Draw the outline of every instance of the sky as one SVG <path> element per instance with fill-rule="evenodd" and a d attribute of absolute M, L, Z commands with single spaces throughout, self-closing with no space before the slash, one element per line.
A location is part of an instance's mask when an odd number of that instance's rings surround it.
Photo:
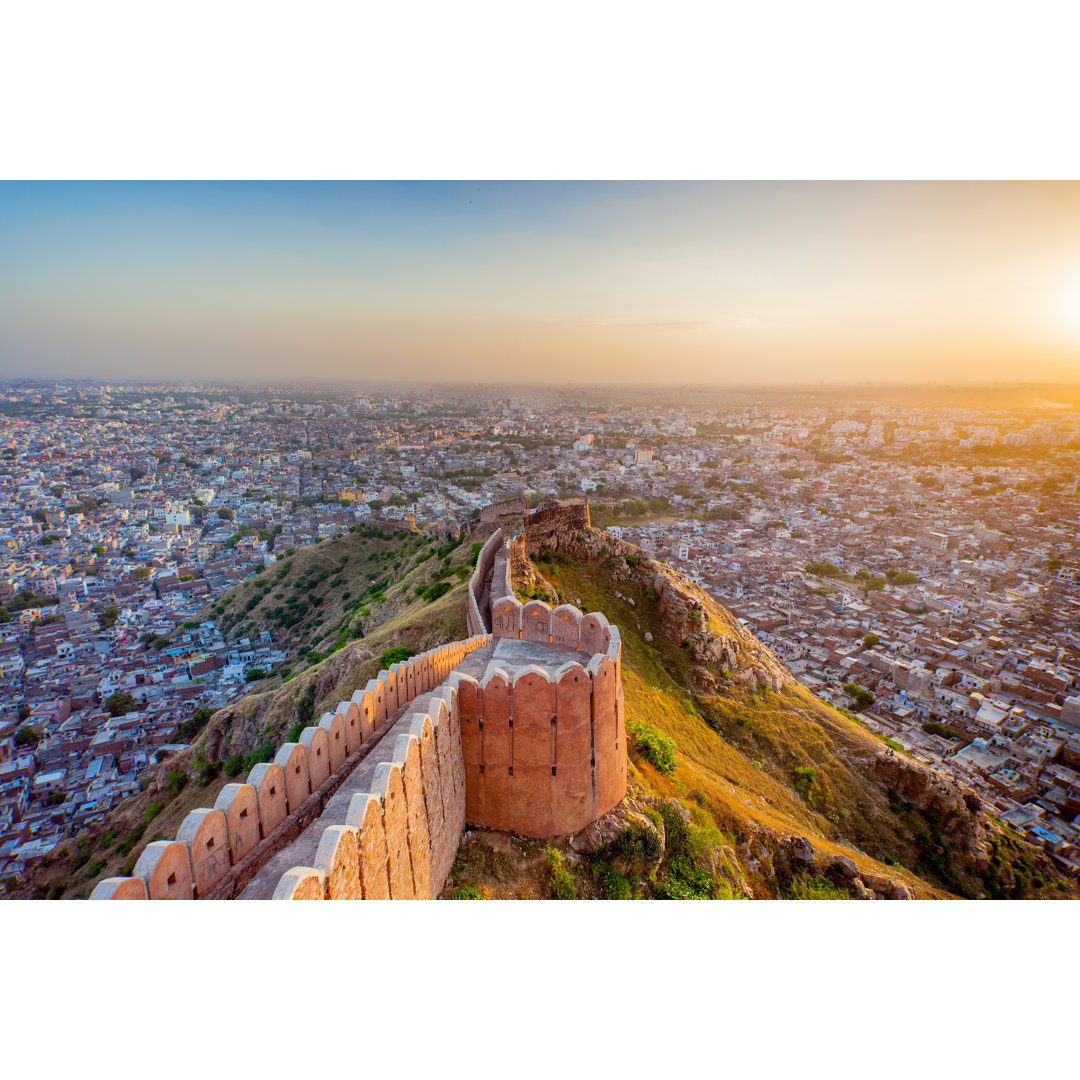
<path fill-rule="evenodd" d="M 0 182 L 0 377 L 33 376 L 255 382 L 325 379 L 450 383 L 749 385 L 1080 380 L 1080 184 L 1069 182 L 693 182 L 479 182 L 182 183 Z"/>

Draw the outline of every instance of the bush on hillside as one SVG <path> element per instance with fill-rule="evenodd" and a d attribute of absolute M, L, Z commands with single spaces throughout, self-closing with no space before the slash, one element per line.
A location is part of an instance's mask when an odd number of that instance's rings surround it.
<path fill-rule="evenodd" d="M 672 772 L 676 766 L 675 754 L 676 744 L 671 738 L 652 726 L 641 722 L 627 723 L 627 729 L 641 755 L 659 771 L 666 774 Z"/>
<path fill-rule="evenodd" d="M 573 876 L 563 855 L 555 847 L 548 846 L 547 851 L 547 866 L 549 877 L 549 884 L 553 899 L 570 900 L 577 899 L 577 891 Z"/>
<path fill-rule="evenodd" d="M 385 650 L 380 656 L 378 662 L 381 669 L 389 669 L 392 664 L 404 661 L 410 658 L 414 655 L 414 650 L 405 645 L 399 645 Z"/>
<path fill-rule="evenodd" d="M 789 898 L 793 900 L 850 900 L 849 894 L 844 890 L 834 885 L 819 875 L 810 879 L 795 878 L 792 882 L 789 889 Z"/>

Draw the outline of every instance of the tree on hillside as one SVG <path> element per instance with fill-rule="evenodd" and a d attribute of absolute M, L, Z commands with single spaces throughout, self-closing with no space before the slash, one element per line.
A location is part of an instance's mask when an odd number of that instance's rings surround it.
<path fill-rule="evenodd" d="M 842 684 L 843 691 L 854 699 L 856 711 L 862 711 L 872 705 L 876 699 L 872 692 L 858 684 L 849 682 Z"/>

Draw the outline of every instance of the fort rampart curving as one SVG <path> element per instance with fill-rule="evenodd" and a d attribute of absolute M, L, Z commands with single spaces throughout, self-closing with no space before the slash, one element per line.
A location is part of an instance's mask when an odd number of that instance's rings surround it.
<path fill-rule="evenodd" d="M 133 876 L 105 879 L 96 886 L 90 899 L 187 899 L 213 896 L 223 880 L 243 864 L 249 874 L 258 866 L 260 851 L 270 852 L 317 817 L 322 804 L 337 788 L 398 711 L 439 685 L 469 653 L 492 643 L 487 634 L 443 645 L 393 665 L 321 718 L 319 724 L 304 729 L 297 743 L 284 743 L 272 761 L 254 766 L 245 782 L 226 784 L 212 808 L 193 809 L 184 819 L 175 839 L 149 843 L 135 865 Z"/>

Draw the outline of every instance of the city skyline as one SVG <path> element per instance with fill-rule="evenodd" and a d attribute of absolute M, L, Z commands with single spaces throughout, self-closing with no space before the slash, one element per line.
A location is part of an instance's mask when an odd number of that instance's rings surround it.
<path fill-rule="evenodd" d="M 899 382 L 1075 381 L 1080 372 L 1080 187 L 1072 183 L 731 183 L 460 183 L 4 183 L 0 194 L 0 375 L 62 377 L 270 380 L 299 379 L 589 384 L 615 375 L 624 384 L 770 385 Z"/>

